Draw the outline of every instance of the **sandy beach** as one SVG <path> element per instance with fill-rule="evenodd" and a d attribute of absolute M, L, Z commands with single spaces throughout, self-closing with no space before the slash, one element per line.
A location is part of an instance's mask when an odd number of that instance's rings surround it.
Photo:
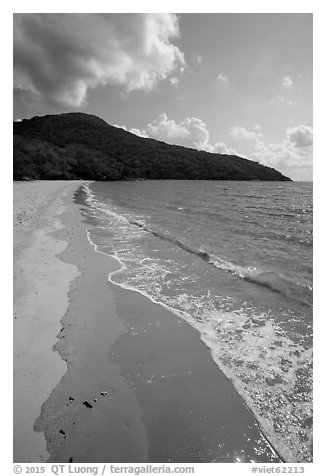
<path fill-rule="evenodd" d="M 82 213 L 85 206 L 80 182 L 40 182 L 14 183 L 14 300 L 14 462 L 21 462 L 237 462 L 243 461 L 276 462 L 280 460 L 263 436 L 255 419 L 230 382 L 218 368 L 197 332 L 180 318 L 136 292 L 125 290 L 108 282 L 108 274 L 121 265 L 111 257 L 96 252 L 88 240 L 86 230 L 90 225 Z"/>
<path fill-rule="evenodd" d="M 67 310 L 69 282 L 78 274 L 77 267 L 63 262 L 56 256 L 66 248 L 67 243 L 54 237 L 55 233 L 63 227 L 60 217 L 64 209 L 62 198 L 67 192 L 78 188 L 79 182 L 28 182 L 24 183 L 14 183 L 14 353 L 14 400 L 13 404 L 14 444 L 14 461 L 25 462 L 47 461 L 48 455 L 44 436 L 34 431 L 34 423 L 40 412 L 40 407 L 63 376 L 67 367 L 58 354 L 52 349 L 60 328 L 60 320 Z"/>

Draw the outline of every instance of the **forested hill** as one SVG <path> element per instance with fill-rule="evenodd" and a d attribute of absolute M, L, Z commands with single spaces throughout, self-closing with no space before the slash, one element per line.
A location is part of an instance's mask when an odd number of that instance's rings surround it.
<path fill-rule="evenodd" d="M 232 155 L 216 154 L 164 143 L 153 139 L 139 137 L 124 130 L 110 125 L 98 117 L 82 113 L 68 113 L 33 118 L 14 123 L 14 159 L 13 168 L 15 180 L 32 179 L 71 179 L 104 180 L 159 179 L 224 180 L 251 180 L 278 181 L 291 180 L 274 169 L 261 165 L 256 162 Z"/>

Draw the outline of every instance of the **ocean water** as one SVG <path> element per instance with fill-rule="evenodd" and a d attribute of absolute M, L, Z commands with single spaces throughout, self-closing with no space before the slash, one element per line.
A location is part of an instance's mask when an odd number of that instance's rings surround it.
<path fill-rule="evenodd" d="M 185 320 L 198 331 L 198 336 L 209 349 L 216 364 L 231 381 L 254 415 L 267 439 L 286 462 L 312 462 L 312 253 L 313 242 L 312 229 L 313 208 L 312 183 L 272 182 L 183 181 L 136 181 L 132 182 L 95 182 L 84 185 L 86 212 L 93 225 L 88 229 L 89 240 L 102 252 L 114 256 L 122 266 L 109 276 L 109 280 L 117 285 L 138 291 L 152 300 L 167 307 Z"/>

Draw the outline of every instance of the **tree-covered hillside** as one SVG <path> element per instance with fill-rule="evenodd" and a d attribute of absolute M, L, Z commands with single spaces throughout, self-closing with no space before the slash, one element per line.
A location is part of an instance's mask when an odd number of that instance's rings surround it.
<path fill-rule="evenodd" d="M 98 117 L 81 113 L 68 113 L 33 118 L 14 123 L 14 159 L 13 168 L 15 180 L 34 179 L 77 179 L 100 180 L 163 179 L 222 180 L 290 180 L 274 169 L 261 165 L 256 162 L 231 155 L 215 154 L 165 143 L 152 139 L 139 137 L 124 130 L 110 125 Z"/>

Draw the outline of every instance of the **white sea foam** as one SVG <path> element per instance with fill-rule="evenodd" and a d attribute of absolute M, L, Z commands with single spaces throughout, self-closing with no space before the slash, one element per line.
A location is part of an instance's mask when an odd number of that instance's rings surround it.
<path fill-rule="evenodd" d="M 231 297 L 214 295 L 209 291 L 198 295 L 187 292 L 171 292 L 177 283 L 184 283 L 185 291 L 193 277 L 178 273 L 173 261 L 168 259 L 159 261 L 142 254 L 137 244 L 137 238 L 144 237 L 144 228 L 130 224 L 128 219 L 111 209 L 107 205 L 96 202 L 92 193 L 88 193 L 89 187 L 85 186 L 85 190 L 88 195 L 88 203 L 95 211 L 95 216 L 101 219 L 101 214 L 108 218 L 113 233 L 117 232 L 117 237 L 111 246 L 104 241 L 101 246 L 97 243 L 99 236 L 92 240 L 92 234 L 96 236 L 96 230 L 105 231 L 107 226 L 87 230 L 88 239 L 97 252 L 113 256 L 120 265 L 119 269 L 110 273 L 107 280 L 125 289 L 140 293 L 185 320 L 198 331 L 203 342 L 210 349 L 213 360 L 231 381 L 255 416 L 265 436 L 286 462 L 311 461 L 310 446 L 311 430 L 310 426 L 311 410 L 310 366 L 312 361 L 311 350 L 302 343 L 294 342 L 269 312 L 259 313 L 247 305 L 235 307 Z M 241 267 L 215 257 L 215 266 L 243 276 L 257 277 L 262 272 L 255 267 Z M 289 313 L 283 319 L 294 322 L 297 318 Z"/>

